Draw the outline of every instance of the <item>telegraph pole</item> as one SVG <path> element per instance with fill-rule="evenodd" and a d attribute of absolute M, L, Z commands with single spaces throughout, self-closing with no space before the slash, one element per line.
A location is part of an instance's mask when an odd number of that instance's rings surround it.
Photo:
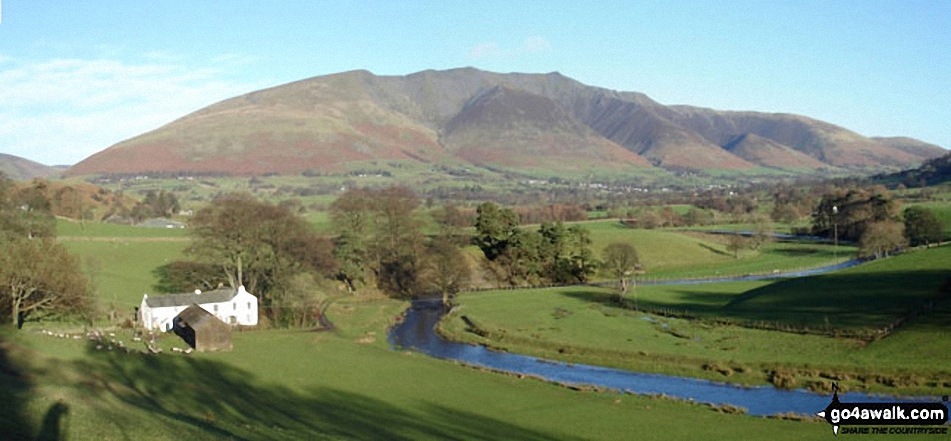
<path fill-rule="evenodd" d="M 836 264 L 838 264 L 837 251 L 838 244 L 837 235 L 837 220 L 838 208 L 834 205 L 832 208 L 833 219 L 834 229 L 834 260 Z"/>

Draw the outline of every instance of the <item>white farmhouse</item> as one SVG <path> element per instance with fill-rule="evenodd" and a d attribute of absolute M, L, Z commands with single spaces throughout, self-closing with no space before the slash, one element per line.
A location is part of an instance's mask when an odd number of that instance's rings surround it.
<path fill-rule="evenodd" d="M 258 298 L 247 292 L 242 285 L 236 290 L 225 288 L 203 293 L 197 290 L 193 293 L 179 294 L 160 296 L 152 296 L 144 295 L 139 311 L 139 317 L 143 326 L 148 329 L 167 331 L 171 330 L 173 326 L 173 319 L 190 305 L 196 304 L 218 318 L 225 323 L 236 325 L 255 326 L 258 322 Z"/>

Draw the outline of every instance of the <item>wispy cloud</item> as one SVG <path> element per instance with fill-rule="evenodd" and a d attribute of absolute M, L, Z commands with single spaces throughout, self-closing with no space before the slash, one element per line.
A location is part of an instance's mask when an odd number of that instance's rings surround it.
<path fill-rule="evenodd" d="M 476 45 L 471 49 L 469 54 L 470 58 L 476 60 L 492 58 L 510 58 L 528 54 L 549 51 L 552 49 L 551 44 L 546 40 L 540 36 L 530 36 L 523 41 L 522 44 L 514 47 L 505 48 L 494 42 L 487 42 Z"/>
<path fill-rule="evenodd" d="M 189 67 L 176 63 L 173 54 L 144 54 L 142 63 L 131 63 L 108 59 L 58 59 L 22 62 L 8 59 L 0 65 L 0 152 L 13 154 L 48 164 L 74 163 L 117 142 L 156 128 L 190 112 L 226 98 L 253 90 L 261 86 L 230 80 L 220 71 L 210 67 Z M 229 56 L 230 63 L 238 56 Z"/>

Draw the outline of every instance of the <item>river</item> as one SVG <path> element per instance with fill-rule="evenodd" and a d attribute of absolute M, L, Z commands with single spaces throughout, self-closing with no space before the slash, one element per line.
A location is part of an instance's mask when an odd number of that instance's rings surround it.
<path fill-rule="evenodd" d="M 413 301 L 403 321 L 391 330 L 388 341 L 395 347 L 410 348 L 437 358 L 455 360 L 469 364 L 507 372 L 537 376 L 550 381 L 569 384 L 598 386 L 636 394 L 659 394 L 711 404 L 727 404 L 746 408 L 751 415 L 770 415 L 785 413 L 811 415 L 825 408 L 831 402 L 831 396 L 802 390 L 783 390 L 768 386 L 747 387 L 699 379 L 658 374 L 641 373 L 597 366 L 566 363 L 511 353 L 493 351 L 481 346 L 449 341 L 437 335 L 434 328 L 444 312 L 440 299 L 421 299 Z M 897 400 L 893 397 L 854 393 L 843 393 L 838 396 L 844 402 L 889 402 Z M 817 274 L 857 264 L 849 262 L 843 264 L 811 270 L 806 274 L 770 274 L 770 278 Z M 908 401 L 937 401 L 936 397 L 913 397 L 902 399 Z M 701 283 L 695 279 L 681 283 Z M 676 283 L 667 280 L 665 284 Z"/>

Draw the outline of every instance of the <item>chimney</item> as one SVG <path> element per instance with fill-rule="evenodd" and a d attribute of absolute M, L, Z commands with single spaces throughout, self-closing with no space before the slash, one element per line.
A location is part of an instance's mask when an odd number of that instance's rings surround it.
<path fill-rule="evenodd" d="M 199 289 L 197 289 L 193 292 L 197 295 L 200 295 L 201 294 L 201 290 Z"/>

